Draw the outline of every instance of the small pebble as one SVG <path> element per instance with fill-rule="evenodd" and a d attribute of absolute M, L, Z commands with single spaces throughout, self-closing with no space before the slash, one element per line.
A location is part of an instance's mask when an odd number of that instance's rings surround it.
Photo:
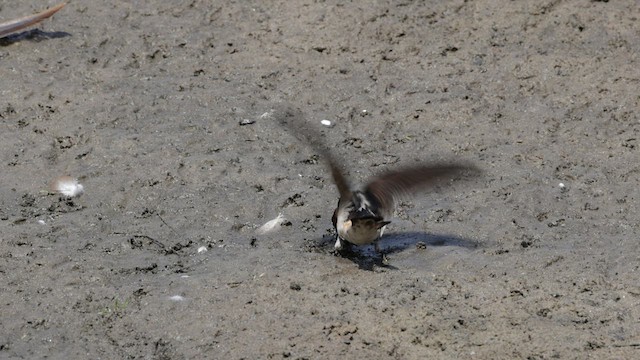
<path fill-rule="evenodd" d="M 175 301 L 184 301 L 185 299 L 185 298 L 179 295 L 176 295 L 169 297 L 170 300 Z"/>
<path fill-rule="evenodd" d="M 46 225 L 46 222 L 44 220 L 40 219 L 39 221 L 38 219 L 38 223 L 42 225 Z"/>
<path fill-rule="evenodd" d="M 325 126 L 329 127 L 333 125 L 333 123 L 329 120 L 323 119 L 325 120 L 321 120 L 321 124 Z"/>
<path fill-rule="evenodd" d="M 254 123 L 257 121 L 250 119 L 244 119 L 240 121 L 239 124 L 241 126 L 249 125 Z"/>
<path fill-rule="evenodd" d="M 416 248 L 419 249 L 426 249 L 427 246 L 425 242 L 420 241 L 416 243 Z"/>
<path fill-rule="evenodd" d="M 209 250 L 207 248 L 206 246 L 202 246 L 198 248 L 197 251 L 199 253 L 205 252 Z"/>

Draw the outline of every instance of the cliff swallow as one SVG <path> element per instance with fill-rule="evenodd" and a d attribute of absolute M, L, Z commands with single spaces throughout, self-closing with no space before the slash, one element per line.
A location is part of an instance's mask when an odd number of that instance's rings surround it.
<path fill-rule="evenodd" d="M 334 212 L 332 219 L 336 234 L 335 250 L 342 251 L 347 244 L 364 245 L 373 243 L 376 251 L 383 256 L 385 262 L 386 258 L 380 249 L 378 243 L 394 212 L 395 206 L 399 200 L 412 196 L 420 190 L 443 183 L 453 177 L 464 173 L 477 172 L 477 169 L 470 165 L 458 164 L 423 164 L 404 168 L 376 176 L 365 186 L 359 190 L 352 190 L 337 164 L 329 162 L 333 177 L 340 193 L 338 205 Z"/>
<path fill-rule="evenodd" d="M 475 175 L 480 172 L 474 165 L 460 163 L 456 164 L 437 163 L 433 164 L 420 164 L 385 173 L 375 177 L 361 189 L 354 190 L 350 185 L 343 171 L 343 167 L 331 151 L 321 140 L 320 133 L 315 128 L 302 125 L 302 112 L 287 106 L 279 119 L 287 128 L 293 131 L 322 156 L 327 163 L 340 195 L 337 207 L 333 213 L 332 220 L 336 233 L 335 250 L 339 252 L 343 250 L 351 244 L 360 245 L 374 244 L 375 249 L 382 257 L 383 263 L 387 262 L 386 256 L 382 252 L 378 243 L 393 214 L 396 205 L 399 200 L 415 195 L 419 191 L 433 186 L 440 185 L 456 176 L 466 174 Z"/>

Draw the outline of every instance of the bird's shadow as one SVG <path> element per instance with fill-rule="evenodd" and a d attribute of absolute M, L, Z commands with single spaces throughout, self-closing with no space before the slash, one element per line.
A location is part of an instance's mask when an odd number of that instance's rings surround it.
<path fill-rule="evenodd" d="M 478 242 L 468 239 L 448 234 L 439 234 L 420 232 L 395 232 L 385 234 L 379 242 L 380 248 L 384 254 L 388 255 L 400 252 L 412 247 L 418 248 L 451 246 L 469 249 L 477 249 L 480 245 Z M 343 257 L 350 260 L 358 265 L 360 269 L 372 271 L 377 267 L 391 269 L 397 269 L 396 267 L 384 261 L 381 255 L 375 252 L 373 245 L 361 246 L 351 245 L 338 252 L 334 250 L 335 235 L 328 234 L 316 240 L 312 247 L 321 252 L 328 253 Z"/>
<path fill-rule="evenodd" d="M 25 41 L 38 42 L 45 41 L 50 39 L 54 39 L 67 37 L 72 36 L 71 34 L 66 32 L 60 31 L 44 31 L 37 29 L 33 29 L 25 31 L 8 35 L 4 37 L 0 38 L 0 46 L 9 46 L 15 43 Z"/>

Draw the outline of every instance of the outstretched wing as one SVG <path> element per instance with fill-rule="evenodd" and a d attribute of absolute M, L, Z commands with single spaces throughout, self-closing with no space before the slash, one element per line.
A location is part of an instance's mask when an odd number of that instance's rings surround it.
<path fill-rule="evenodd" d="M 274 111 L 274 116 L 283 127 L 291 132 L 300 141 L 311 146 L 312 149 L 317 152 L 327 164 L 340 194 L 341 199 L 346 199 L 350 197 L 351 190 L 348 182 L 342 170 L 342 167 L 335 156 L 322 140 L 322 135 L 318 128 L 314 126 L 305 120 L 301 110 L 290 105 L 284 104 L 280 104 Z"/>
<path fill-rule="evenodd" d="M 27 16 L 0 24 L 0 37 L 3 37 L 17 31 L 37 23 L 51 16 L 65 6 L 65 3 L 62 3 L 36 14 Z"/>
<path fill-rule="evenodd" d="M 476 167 L 469 164 L 432 164 L 430 165 L 420 165 L 401 169 L 397 171 L 385 173 L 373 179 L 365 188 L 365 192 L 376 199 L 384 211 L 388 213 L 393 212 L 395 205 L 399 200 L 424 189 L 442 184 L 451 179 L 457 176 L 465 175 L 476 176 L 482 172 Z"/>

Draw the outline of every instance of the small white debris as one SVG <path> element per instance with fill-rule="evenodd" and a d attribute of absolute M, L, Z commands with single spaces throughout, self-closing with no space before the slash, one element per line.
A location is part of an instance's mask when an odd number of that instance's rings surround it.
<path fill-rule="evenodd" d="M 276 218 L 271 220 L 267 222 L 259 228 L 257 229 L 257 233 L 260 234 L 265 234 L 274 230 L 277 230 L 280 226 L 280 225 L 286 221 L 285 217 L 281 214 L 279 214 Z"/>
<path fill-rule="evenodd" d="M 202 253 L 208 251 L 208 248 L 206 246 L 202 246 L 198 248 L 197 251 L 198 253 Z"/>
<path fill-rule="evenodd" d="M 84 187 L 78 181 L 78 180 L 69 176 L 61 176 L 53 181 L 50 186 L 51 191 L 61 194 L 68 197 L 74 197 L 79 196 L 84 193 Z"/>
<path fill-rule="evenodd" d="M 169 300 L 176 301 L 176 302 L 183 301 L 186 299 L 182 296 L 178 295 L 174 295 L 174 296 L 169 297 Z"/>
<path fill-rule="evenodd" d="M 328 127 L 332 126 L 334 124 L 329 120 L 323 119 L 322 121 L 321 119 L 321 124 Z"/>
<path fill-rule="evenodd" d="M 365 115 L 369 112 L 365 109 L 364 109 L 361 111 L 362 115 Z"/>
<path fill-rule="evenodd" d="M 271 111 L 266 112 L 261 115 L 260 118 L 261 119 L 263 119 L 271 117 L 273 113 L 272 109 Z"/>
<path fill-rule="evenodd" d="M 560 192 L 563 193 L 567 192 L 569 190 L 567 186 L 563 183 L 559 183 Z"/>
<path fill-rule="evenodd" d="M 38 223 L 42 225 L 46 225 L 46 222 L 43 220 L 41 219 L 37 221 Z"/>
<path fill-rule="evenodd" d="M 181 278 L 188 278 L 191 276 L 187 275 L 181 275 Z"/>

